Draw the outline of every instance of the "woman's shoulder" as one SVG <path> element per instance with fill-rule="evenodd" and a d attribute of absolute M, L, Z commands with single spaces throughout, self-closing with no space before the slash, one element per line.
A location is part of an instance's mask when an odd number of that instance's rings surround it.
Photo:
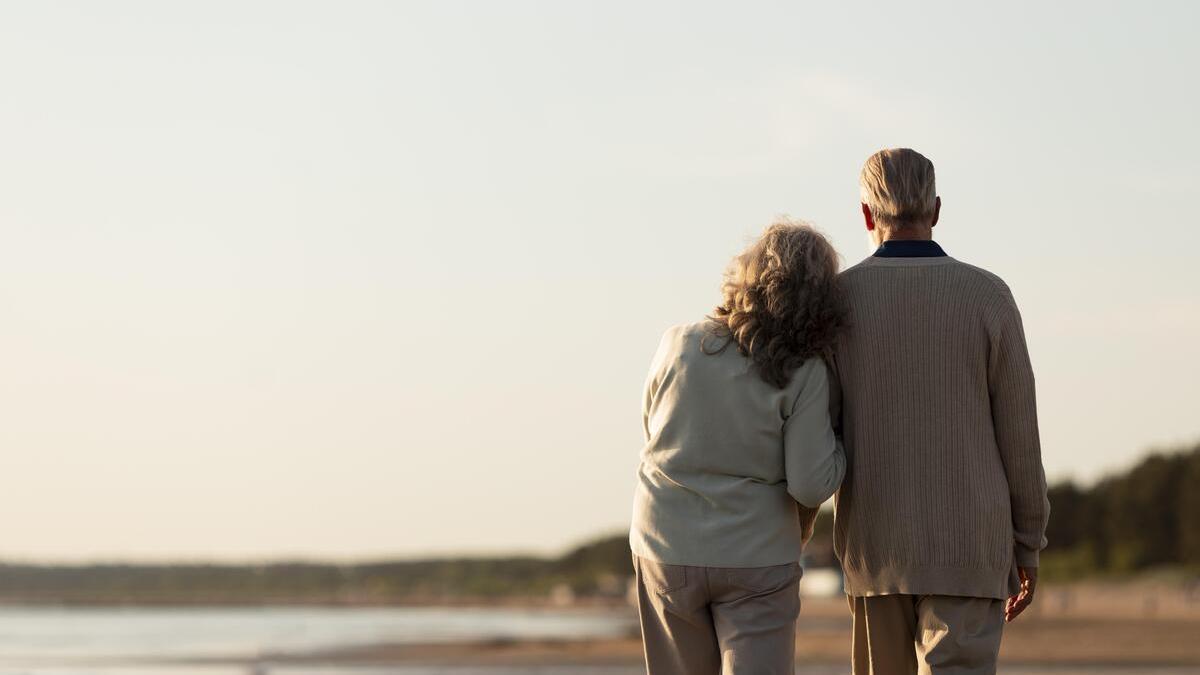
<path fill-rule="evenodd" d="M 681 345 L 700 342 L 709 336 L 713 336 L 713 322 L 706 320 L 679 324 L 668 327 L 664 332 L 660 342 L 664 344 L 672 344 Z"/>
<path fill-rule="evenodd" d="M 714 323 L 708 320 L 677 324 L 669 327 L 662 333 L 656 354 L 656 362 L 660 364 L 671 362 L 691 362 L 701 355 L 710 355 L 724 352 L 721 348 L 726 340 L 714 333 Z"/>

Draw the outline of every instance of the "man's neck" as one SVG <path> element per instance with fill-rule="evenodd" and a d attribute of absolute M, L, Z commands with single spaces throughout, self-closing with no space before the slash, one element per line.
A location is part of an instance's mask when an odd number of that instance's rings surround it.
<path fill-rule="evenodd" d="M 896 230 L 882 229 L 881 227 L 879 240 L 881 244 L 887 241 L 929 241 L 933 239 L 931 226 L 921 226 Z"/>

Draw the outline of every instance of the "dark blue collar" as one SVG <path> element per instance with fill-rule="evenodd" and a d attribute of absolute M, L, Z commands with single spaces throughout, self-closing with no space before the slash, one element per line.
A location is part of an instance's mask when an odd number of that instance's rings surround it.
<path fill-rule="evenodd" d="M 947 255 L 937 243 L 931 240 L 887 240 L 874 253 L 875 257 L 893 258 L 898 257 L 943 257 Z"/>

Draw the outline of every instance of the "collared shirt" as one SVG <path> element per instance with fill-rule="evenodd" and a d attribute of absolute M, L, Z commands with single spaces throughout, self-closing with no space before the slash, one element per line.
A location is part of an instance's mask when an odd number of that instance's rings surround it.
<path fill-rule="evenodd" d="M 947 255 L 944 251 L 934 240 L 887 240 L 872 254 L 876 257 L 889 258 L 926 257 L 946 257 Z"/>

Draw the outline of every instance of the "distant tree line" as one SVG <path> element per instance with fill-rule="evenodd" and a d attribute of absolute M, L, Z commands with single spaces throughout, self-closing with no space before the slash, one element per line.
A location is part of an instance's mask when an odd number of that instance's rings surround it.
<path fill-rule="evenodd" d="M 257 565 L 194 564 L 141 565 L 111 564 L 56 566 L 0 564 L 0 603 L 66 604 L 392 604 L 489 600 L 501 598 L 544 599 L 557 589 L 567 589 L 579 596 L 607 595 L 616 598 L 623 595 L 630 566 L 629 550 L 624 536 L 611 536 L 577 548 L 560 557 L 453 558 L 340 565 L 298 562 Z"/>
<path fill-rule="evenodd" d="M 1156 568 L 1171 568 L 1193 575 L 1200 574 L 1200 443 L 1190 448 L 1152 453 L 1126 472 L 1107 476 L 1088 488 L 1069 480 L 1051 485 L 1048 490 L 1051 512 L 1047 530 L 1048 547 L 1041 555 L 1042 576 L 1052 579 L 1072 579 L 1093 575 L 1124 575 Z M 824 564 L 837 564 L 828 546 L 832 528 L 832 514 L 823 510 L 818 519 L 813 541 L 808 546 Z"/>
<path fill-rule="evenodd" d="M 1047 530 L 1048 547 L 1041 556 L 1042 576 L 1052 579 L 1072 579 L 1095 575 L 1126 575 L 1158 568 L 1171 569 L 1193 577 L 1200 575 L 1200 443 L 1192 447 L 1151 453 L 1129 470 L 1107 476 L 1088 488 L 1071 481 L 1060 482 L 1049 487 L 1048 494 L 1052 509 Z M 833 514 L 824 509 L 818 516 L 813 537 L 806 554 L 809 564 L 837 565 L 832 550 Z"/>
<path fill-rule="evenodd" d="M 1104 478 L 1087 489 L 1072 482 L 1060 483 L 1050 489 L 1051 514 L 1047 535 L 1050 544 L 1043 556 L 1043 568 L 1053 576 L 1068 577 L 1098 573 L 1124 574 L 1160 567 L 1176 567 L 1200 574 L 1200 444 L 1187 450 L 1153 453 L 1125 473 Z"/>
<path fill-rule="evenodd" d="M 619 599 L 632 572 L 627 537 L 622 532 L 582 545 L 559 557 L 452 558 L 343 565 L 299 562 L 258 565 L 96 565 L 50 566 L 0 564 L 0 603 L 109 604 L 378 604 L 466 602 L 506 599 L 542 599 L 566 588 L 576 596 L 607 596 Z M 1049 490 L 1052 511 L 1048 531 L 1049 546 L 1042 556 L 1043 576 L 1069 579 L 1092 574 L 1125 574 L 1166 566 L 1200 574 L 1200 444 L 1187 450 L 1152 454 L 1125 473 L 1109 476 L 1086 488 L 1071 482 L 1058 483 Z M 829 550 L 832 514 L 821 512 L 809 551 L 812 564 L 835 564 Z"/>

